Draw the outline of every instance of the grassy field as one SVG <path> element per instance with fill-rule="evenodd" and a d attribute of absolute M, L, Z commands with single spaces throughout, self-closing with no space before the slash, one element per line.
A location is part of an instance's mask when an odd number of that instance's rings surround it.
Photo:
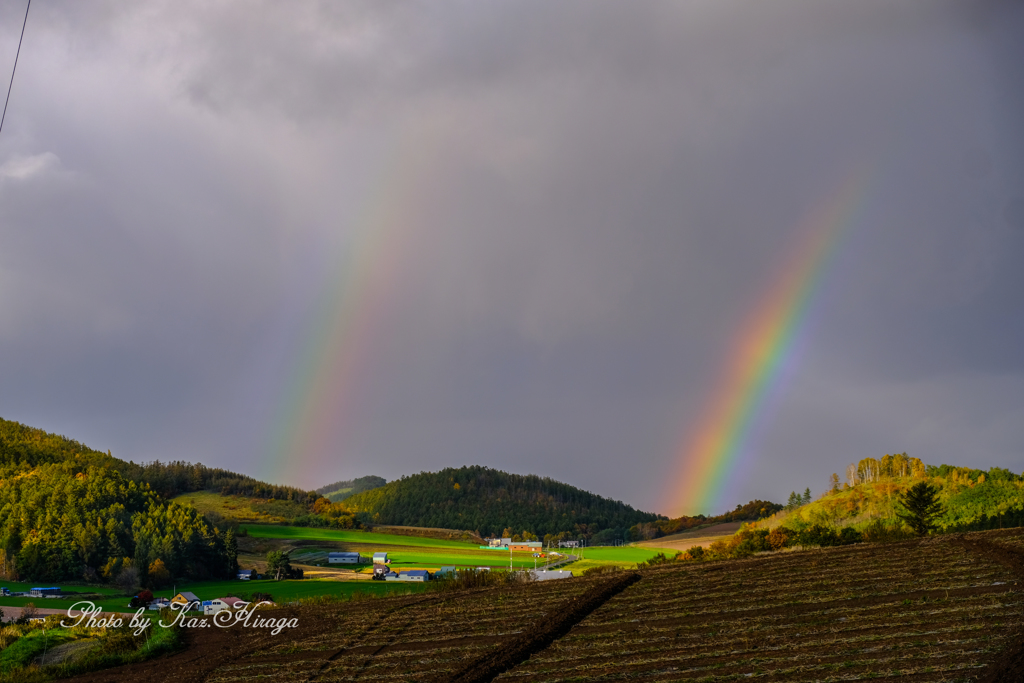
<path fill-rule="evenodd" d="M 278 523 L 309 513 L 305 506 L 291 501 L 270 500 L 237 496 L 226 496 L 215 492 L 197 491 L 176 496 L 172 501 L 182 505 L 190 505 L 203 514 L 216 513 L 226 518 L 246 522 Z"/>
<path fill-rule="evenodd" d="M 365 531 L 250 524 L 240 525 L 251 537 L 293 540 L 334 541 L 345 543 L 374 544 L 390 546 L 476 550 L 479 545 L 458 541 L 378 533 Z"/>
<path fill-rule="evenodd" d="M 414 584 L 365 580 L 357 582 L 305 580 L 272 580 L 238 581 L 184 582 L 170 589 L 154 591 L 154 597 L 171 598 L 177 592 L 190 591 L 202 600 L 207 600 L 231 596 L 247 599 L 253 592 L 269 593 L 277 603 L 286 603 L 305 598 L 320 596 L 350 597 L 355 594 L 378 596 L 420 591 L 423 587 Z M 25 598 L 1 597 L 0 610 L 5 606 L 22 607 L 30 602 L 40 609 L 68 609 L 81 597 L 61 598 Z M 107 597 L 89 600 L 107 612 L 135 612 L 129 606 L 129 598 L 122 595 L 111 595 Z"/>
<path fill-rule="evenodd" d="M 351 530 L 341 530 L 265 525 L 242 525 L 252 538 L 277 539 L 289 541 L 329 541 L 341 544 L 346 550 L 357 551 L 368 557 L 375 551 L 385 551 L 389 553 L 392 568 L 397 570 L 416 569 L 434 570 L 443 566 L 508 568 L 509 564 L 509 551 L 481 550 L 477 544 L 453 540 L 446 540 Z M 292 551 L 293 560 L 306 564 L 327 564 L 327 553 L 338 548 L 304 546 Z M 531 552 L 514 552 L 512 560 L 514 568 L 533 568 L 535 564 Z M 360 571 L 371 572 L 369 565 L 363 565 Z"/>
<path fill-rule="evenodd" d="M 119 592 L 118 589 L 106 586 L 84 585 L 67 584 L 60 582 L 56 584 L 44 582 L 20 582 L 0 580 L 0 587 L 5 587 L 14 592 L 22 592 L 27 591 L 34 587 L 49 587 L 53 585 L 59 586 L 66 591 L 73 591 L 79 593 L 88 593 L 115 594 Z"/>
<path fill-rule="evenodd" d="M 341 544 L 347 549 L 368 555 L 376 550 L 388 551 L 394 569 L 436 569 L 442 566 L 507 568 L 509 564 L 509 551 L 481 550 L 478 544 L 457 541 L 394 535 L 354 530 L 336 530 L 268 525 L 243 525 L 251 537 L 295 541 L 333 541 Z M 589 548 L 582 553 L 586 559 L 573 564 L 568 569 L 579 571 L 593 566 L 610 565 L 628 567 L 649 559 L 660 552 L 673 552 L 662 548 L 644 548 L 625 546 Z M 326 555 L 331 548 L 303 547 L 292 552 L 297 561 L 312 564 L 326 562 Z M 517 569 L 535 567 L 534 559 L 531 552 L 513 552 L 511 565 Z M 544 565 L 542 559 L 536 566 Z"/>
<path fill-rule="evenodd" d="M 659 553 L 664 553 L 670 556 L 674 555 L 675 551 L 662 548 L 656 548 L 629 546 L 622 546 L 618 547 L 596 547 L 586 548 L 579 552 L 582 558 L 564 567 L 578 574 L 590 568 L 605 566 L 614 566 L 627 569 L 632 568 L 639 562 L 645 562 Z"/>

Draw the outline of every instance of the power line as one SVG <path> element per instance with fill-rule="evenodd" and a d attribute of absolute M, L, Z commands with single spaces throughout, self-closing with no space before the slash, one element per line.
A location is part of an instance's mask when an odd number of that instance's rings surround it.
<path fill-rule="evenodd" d="M 21 46 L 23 39 L 29 11 L 31 0 L 28 0 L 27 6 L 17 50 L 8 91 L 2 116 L 0 116 L 0 131 L 2 131 L 2 127 L 6 114 L 6 110 L 8 105 L 11 92 L 13 86 L 13 82 Z"/>

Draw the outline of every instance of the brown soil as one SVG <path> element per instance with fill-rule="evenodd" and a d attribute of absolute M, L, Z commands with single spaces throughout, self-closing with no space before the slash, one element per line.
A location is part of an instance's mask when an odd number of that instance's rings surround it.
<path fill-rule="evenodd" d="M 268 631 L 233 626 L 229 628 L 185 629 L 185 648 L 181 651 L 146 661 L 82 675 L 67 680 L 77 683 L 125 683 L 131 681 L 145 681 L 149 683 L 201 683 L 212 672 L 227 661 L 234 661 L 268 648 L 278 642 Z M 297 617 L 299 626 L 289 631 L 289 636 L 298 639 L 306 638 L 330 631 L 331 625 L 322 620 L 308 618 L 310 613 L 295 609 L 270 610 L 266 615 L 275 619 Z M 390 613 L 426 600 L 422 596 L 390 599 Z M 362 636 L 380 627 L 381 622 L 368 623 Z M 325 660 L 334 659 L 340 652 L 322 655 Z M 358 602 L 351 607 L 358 607 Z"/>
<path fill-rule="evenodd" d="M 999 658 L 992 662 L 977 679 L 978 683 L 1001 683 L 1011 681 L 1024 681 L 1024 628 L 1018 628 L 1010 645 Z M 971 551 L 987 557 L 1010 569 L 1019 578 L 1024 580 L 1024 551 L 983 538 L 965 536 L 954 541 Z"/>
<path fill-rule="evenodd" d="M 538 628 L 527 632 L 508 641 L 497 654 L 489 653 L 471 663 L 453 677 L 447 676 L 435 679 L 437 683 L 488 683 L 499 675 L 525 661 L 533 654 L 549 647 L 553 642 L 567 634 L 574 626 L 607 601 L 641 579 L 641 575 L 636 572 L 619 575 L 596 587 L 592 592 L 569 600 L 557 617 Z"/>

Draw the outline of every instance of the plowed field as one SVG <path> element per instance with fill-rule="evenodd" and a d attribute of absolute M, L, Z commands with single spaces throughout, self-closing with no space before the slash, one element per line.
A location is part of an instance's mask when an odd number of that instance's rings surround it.
<path fill-rule="evenodd" d="M 852 681 L 866 679 L 925 681 L 1019 681 L 1024 574 L 1024 530 L 1012 530 L 930 538 L 892 545 L 861 545 L 773 554 L 719 563 L 666 565 L 662 568 L 451 594 L 431 594 L 369 600 L 267 613 L 298 617 L 300 628 L 275 636 L 249 629 L 204 629 L 192 636 L 189 649 L 162 659 L 81 677 L 81 681 L 299 681 L 407 681 L 476 683 L 486 681 Z"/>

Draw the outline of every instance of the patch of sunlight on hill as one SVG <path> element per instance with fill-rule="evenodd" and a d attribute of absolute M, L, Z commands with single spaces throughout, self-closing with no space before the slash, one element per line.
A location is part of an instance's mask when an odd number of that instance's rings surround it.
<path fill-rule="evenodd" d="M 243 496 L 225 495 L 213 492 L 199 491 L 182 494 L 172 499 L 173 502 L 183 505 L 190 505 L 203 514 L 216 513 L 227 519 L 236 520 L 240 522 L 278 523 L 290 522 L 293 518 L 309 512 L 304 506 L 293 501 L 253 498 Z"/>
<path fill-rule="evenodd" d="M 757 525 L 763 528 L 773 528 L 784 525 L 795 529 L 816 524 L 835 528 L 850 527 L 861 530 L 877 520 L 898 524 L 899 498 L 909 487 L 920 481 L 926 481 L 938 489 L 938 499 L 944 509 L 943 513 L 936 521 L 940 529 L 961 529 L 986 515 L 993 518 L 1024 509 L 1024 480 L 971 479 L 954 473 L 949 476 L 882 478 L 878 481 L 860 483 L 854 486 L 825 494 L 808 504 L 779 512 Z"/>

